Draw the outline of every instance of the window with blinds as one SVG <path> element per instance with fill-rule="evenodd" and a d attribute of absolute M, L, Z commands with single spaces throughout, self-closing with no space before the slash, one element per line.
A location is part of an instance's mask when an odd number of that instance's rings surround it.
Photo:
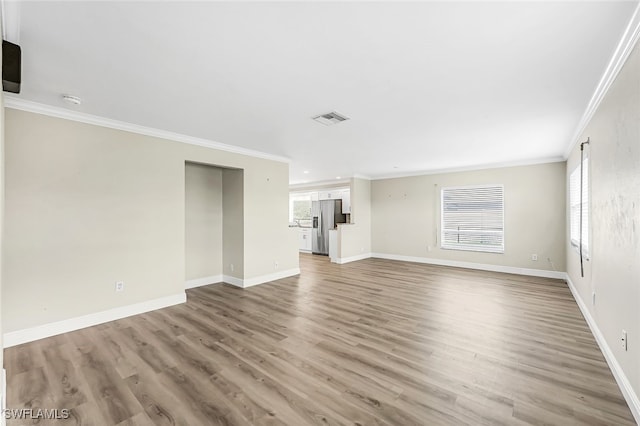
<path fill-rule="evenodd" d="M 580 164 L 575 168 L 570 175 L 569 184 L 570 223 L 570 234 L 571 244 L 576 247 L 579 247 L 580 241 L 580 208 L 582 203 L 582 252 L 586 256 L 588 256 L 589 250 L 589 182 L 588 176 L 589 172 L 588 162 L 588 158 L 585 158 L 582 163 L 582 202 L 580 198 Z"/>
<path fill-rule="evenodd" d="M 504 190 L 502 185 L 484 185 L 482 186 L 471 186 L 443 188 L 441 194 L 441 248 L 446 249 L 477 251 L 499 253 L 504 253 Z"/>

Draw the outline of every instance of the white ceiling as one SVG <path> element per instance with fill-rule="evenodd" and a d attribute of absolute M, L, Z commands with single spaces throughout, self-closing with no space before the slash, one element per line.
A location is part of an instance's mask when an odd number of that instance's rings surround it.
<path fill-rule="evenodd" d="M 318 2 L 35 2 L 21 3 L 19 35 L 23 53 L 22 94 L 23 99 L 291 158 L 291 184 L 357 175 L 378 176 L 560 158 L 570 142 L 594 91 L 637 4 L 633 2 L 410 2 L 340 3 Z M 324 126 L 312 120 L 313 116 L 335 110 L 351 119 L 335 126 Z M 61 102 L 62 92 L 82 97 L 83 105 L 74 108 Z"/>

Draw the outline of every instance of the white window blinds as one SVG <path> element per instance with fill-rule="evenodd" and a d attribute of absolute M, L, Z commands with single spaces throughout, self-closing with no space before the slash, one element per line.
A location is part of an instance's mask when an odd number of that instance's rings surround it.
<path fill-rule="evenodd" d="M 580 198 L 580 165 L 577 166 L 570 175 L 569 184 L 570 223 L 570 232 L 571 244 L 576 247 L 579 247 L 580 241 L 580 235 L 581 203 L 582 205 L 582 251 L 584 255 L 588 257 L 589 249 L 589 181 L 588 177 L 589 173 L 589 169 L 588 158 L 585 158 L 582 163 L 582 202 Z"/>
<path fill-rule="evenodd" d="M 471 186 L 443 188 L 441 194 L 441 248 L 450 249 L 504 253 L 504 190 L 502 185 L 486 185 L 484 186 Z"/>

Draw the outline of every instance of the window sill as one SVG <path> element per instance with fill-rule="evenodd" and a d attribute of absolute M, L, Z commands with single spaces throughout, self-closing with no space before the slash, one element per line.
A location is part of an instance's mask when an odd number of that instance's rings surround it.
<path fill-rule="evenodd" d="M 478 248 L 464 247 L 444 246 L 440 246 L 441 249 L 446 250 L 460 251 L 475 252 L 487 253 L 496 254 L 504 254 L 504 248 L 500 250 L 501 249 L 488 249 Z"/>

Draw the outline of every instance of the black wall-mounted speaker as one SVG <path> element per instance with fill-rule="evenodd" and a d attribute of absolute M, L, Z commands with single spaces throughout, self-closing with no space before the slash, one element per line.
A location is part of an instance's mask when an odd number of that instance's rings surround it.
<path fill-rule="evenodd" d="M 15 93 L 20 93 L 21 75 L 21 47 L 8 41 L 3 40 L 2 45 L 2 79 L 3 91 Z"/>

